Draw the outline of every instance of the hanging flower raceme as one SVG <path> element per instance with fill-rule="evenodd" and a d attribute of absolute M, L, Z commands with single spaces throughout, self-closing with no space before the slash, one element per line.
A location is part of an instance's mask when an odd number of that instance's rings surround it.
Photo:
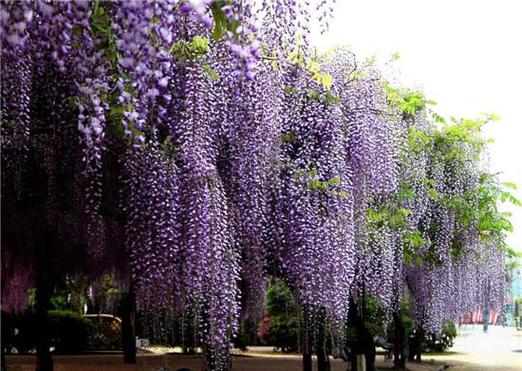
<path fill-rule="evenodd" d="M 242 256 L 243 304 L 242 311 L 244 315 L 261 318 L 264 308 L 265 284 L 265 272 L 268 255 L 267 241 L 268 235 L 269 193 L 278 174 L 279 147 L 280 143 L 283 86 L 280 82 L 280 74 L 269 66 L 260 64 L 256 80 L 237 79 L 227 98 L 227 112 L 221 126 L 226 149 L 222 155 L 226 163 L 222 168 L 222 173 L 227 193 L 235 239 Z M 225 71 L 217 70 L 220 76 L 227 76 Z"/>
<path fill-rule="evenodd" d="M 276 190 L 275 203 L 274 252 L 284 273 L 287 277 L 299 300 L 309 313 L 313 314 L 325 309 L 328 316 L 335 322 L 346 317 L 349 300 L 349 288 L 353 278 L 354 235 L 353 216 L 353 199 L 351 195 L 352 175 L 346 163 L 345 149 L 347 137 L 343 127 L 344 122 L 339 106 L 324 100 L 327 92 L 315 82 L 310 83 L 310 73 L 297 67 L 288 72 L 285 105 L 286 109 L 283 116 L 282 153 L 281 161 L 283 166 Z"/>
<path fill-rule="evenodd" d="M 238 305 L 239 294 L 237 284 L 239 276 L 238 254 L 232 241 L 231 227 L 228 220 L 228 206 L 223 184 L 217 169 L 218 153 L 215 143 L 218 129 L 212 117 L 213 107 L 219 107 L 216 97 L 210 88 L 212 79 L 204 71 L 200 61 L 189 61 L 184 68 L 185 76 L 181 90 L 183 99 L 180 121 L 172 123 L 173 143 L 179 149 L 180 185 L 180 218 L 181 264 L 182 299 L 185 306 L 193 306 L 198 314 L 200 330 L 200 338 L 216 369 L 226 368 L 228 363 L 228 344 L 237 327 Z"/>
<path fill-rule="evenodd" d="M 412 295 L 417 328 L 438 333 L 446 320 L 457 320 L 464 311 L 471 311 L 479 307 L 500 307 L 505 279 L 503 273 L 505 268 L 502 259 L 503 253 L 496 233 L 489 236 L 488 222 L 484 222 L 485 215 L 490 218 L 495 216 L 497 197 L 486 181 L 484 185 L 480 161 L 483 141 L 476 135 L 479 122 L 461 120 L 429 131 L 419 131 L 427 128 L 410 128 L 409 144 L 412 155 L 424 152 L 423 172 L 405 171 L 406 179 L 417 194 L 407 203 L 412 211 L 411 223 L 423 239 L 418 251 L 420 263 L 406 266 L 406 281 Z M 481 278 L 484 271 L 493 279 Z"/>
<path fill-rule="evenodd" d="M 29 127 L 33 58 L 30 52 L 32 48 L 32 42 L 30 35 L 34 22 L 34 10 L 31 2 L 26 1 L 18 3 L 12 2 L 4 4 L 0 10 L 0 30 L 2 70 L 1 94 L 2 116 L 2 149 L 12 148 L 21 149 L 26 147 L 30 136 Z"/>
<path fill-rule="evenodd" d="M 179 306 L 180 299 L 179 294 L 180 287 L 178 274 L 179 268 L 179 244 L 180 230 L 178 221 L 179 191 L 178 169 L 171 158 L 172 154 L 160 148 L 152 147 L 135 150 L 130 148 L 123 166 L 122 181 L 125 186 L 121 193 L 122 207 L 126 214 L 126 245 L 130 258 L 134 285 L 140 310 L 157 310 Z"/>
<path fill-rule="evenodd" d="M 399 154 L 396 137 L 399 131 L 399 126 L 392 116 L 388 114 L 386 96 L 381 78 L 373 67 L 358 67 L 356 58 L 349 50 L 340 49 L 332 56 L 327 56 L 324 63 L 324 71 L 332 77 L 332 96 L 337 98 L 344 121 L 344 131 L 349 133 L 344 150 L 344 155 L 352 176 L 351 194 L 354 201 L 354 216 L 356 251 L 353 258 L 356 262 L 356 275 L 352 293 L 357 296 L 369 293 L 379 296 L 385 307 L 390 307 L 392 303 L 393 283 L 400 274 L 400 268 L 396 266 L 394 258 L 398 240 L 393 226 L 373 220 L 372 217 L 390 219 L 389 201 L 398 187 L 398 170 Z"/>
<path fill-rule="evenodd" d="M 1 275 L 2 281 L 1 310 L 6 313 L 21 313 L 26 309 L 28 296 L 28 290 L 34 286 L 34 272 L 31 263 L 27 261 L 23 264 L 7 252 L 2 254 L 2 266 Z"/>

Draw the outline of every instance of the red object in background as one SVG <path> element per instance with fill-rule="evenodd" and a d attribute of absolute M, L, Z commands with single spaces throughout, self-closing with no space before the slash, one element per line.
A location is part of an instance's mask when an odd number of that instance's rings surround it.
<path fill-rule="evenodd" d="M 468 312 L 463 315 L 459 321 L 459 325 L 462 324 L 482 324 L 483 322 L 482 310 L 480 309 L 476 309 L 476 310 L 472 312 Z M 492 325 L 496 324 L 498 318 L 499 312 L 500 311 L 494 310 L 490 310 L 489 313 L 489 324 L 493 324 Z"/>
<path fill-rule="evenodd" d="M 257 336 L 259 340 L 263 345 L 267 345 L 269 342 L 268 336 L 269 334 L 269 329 L 271 322 L 271 318 L 267 313 L 263 318 L 262 322 L 259 326 L 257 333 Z"/>

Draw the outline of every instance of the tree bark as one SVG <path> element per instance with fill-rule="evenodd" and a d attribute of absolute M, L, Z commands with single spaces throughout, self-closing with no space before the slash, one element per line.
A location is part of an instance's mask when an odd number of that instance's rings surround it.
<path fill-rule="evenodd" d="M 318 371 L 330 371 L 331 367 L 330 366 L 330 362 L 328 354 L 326 347 L 326 329 L 324 312 L 320 320 L 318 332 L 318 337 L 317 341 L 316 350 L 318 365 Z"/>
<path fill-rule="evenodd" d="M 7 371 L 7 368 L 5 356 L 5 350 L 3 344 L 1 347 L 1 361 L 0 359 L 1 367 L 1 371 Z"/>
<path fill-rule="evenodd" d="M 310 352 L 305 351 L 303 354 L 303 371 L 312 371 L 312 353 Z"/>
<path fill-rule="evenodd" d="M 52 286 L 48 275 L 43 272 L 40 272 L 36 285 L 36 352 L 37 356 L 36 371 L 53 371 L 53 363 L 49 347 L 50 347 L 48 336 L 48 311 L 50 308 L 50 302 Z M 38 263 L 43 265 L 43 262 Z"/>
<path fill-rule="evenodd" d="M 425 333 L 423 329 L 421 329 L 418 331 L 417 344 L 418 344 L 416 349 L 417 353 L 416 356 L 416 360 L 417 362 L 421 362 L 422 352 L 422 345 Z"/>
<path fill-rule="evenodd" d="M 3 310 L 1 313 L 1 339 L 0 343 L 1 351 L 1 361 L 0 359 L 1 367 L 1 371 L 7 371 L 7 368 L 5 356 L 5 344 L 11 340 L 9 335 L 11 330 L 9 329 L 7 321 L 7 315 Z"/>
<path fill-rule="evenodd" d="M 405 347 L 405 329 L 399 312 L 395 312 L 393 315 L 394 324 L 395 329 L 394 334 L 394 344 L 393 348 L 394 356 L 394 364 L 395 368 L 402 370 L 406 370 Z"/>
<path fill-rule="evenodd" d="M 302 340 L 301 344 L 303 344 L 303 371 L 312 371 L 313 367 L 312 360 L 312 335 L 309 326 L 310 324 L 307 318 L 307 314 L 305 310 L 302 317 L 303 319 L 303 326 L 301 326 L 302 330 Z"/>
<path fill-rule="evenodd" d="M 424 330 L 417 328 L 412 343 L 410 347 L 409 360 L 411 361 L 415 360 L 416 361 L 421 362 L 422 348 L 422 343 L 424 336 Z"/>
<path fill-rule="evenodd" d="M 122 326 L 121 330 L 123 355 L 125 364 L 136 364 L 136 306 L 134 289 L 131 287 L 126 295 L 122 298 L 121 303 Z"/>
<path fill-rule="evenodd" d="M 371 371 L 375 370 L 375 362 L 376 354 L 375 345 L 372 334 L 369 331 L 365 326 L 364 317 L 364 313 L 360 313 L 358 310 L 357 304 L 352 301 L 350 302 L 349 317 L 349 324 L 355 328 L 357 339 L 353 347 L 354 354 L 351 363 L 351 367 L 352 371 L 359 371 L 358 368 L 357 355 L 364 355 L 366 367 L 366 370 Z M 361 305 L 361 312 L 364 310 L 364 301 Z"/>

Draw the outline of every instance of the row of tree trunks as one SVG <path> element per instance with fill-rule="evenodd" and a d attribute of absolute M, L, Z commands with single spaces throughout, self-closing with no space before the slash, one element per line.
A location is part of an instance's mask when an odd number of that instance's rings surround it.
<path fill-rule="evenodd" d="M 328 351 L 326 344 L 327 336 L 326 327 L 327 329 L 326 319 L 326 315 L 324 311 L 319 314 L 317 318 L 316 328 L 317 332 L 315 335 L 314 330 L 311 323 L 305 310 L 300 321 L 300 331 L 299 335 L 300 339 L 300 344 L 302 345 L 303 361 L 303 371 L 313 371 L 313 364 L 312 357 L 315 349 L 315 352 L 317 357 L 318 371 L 330 371 L 331 369 Z"/>

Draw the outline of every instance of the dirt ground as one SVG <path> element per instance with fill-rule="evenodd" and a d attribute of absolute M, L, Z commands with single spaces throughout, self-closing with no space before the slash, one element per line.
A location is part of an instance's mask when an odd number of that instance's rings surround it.
<path fill-rule="evenodd" d="M 513 328 L 506 328 L 491 326 L 488 333 L 483 333 L 480 326 L 464 326 L 459 329 L 459 335 L 450 351 L 439 354 L 423 354 L 424 364 L 410 363 L 406 367 L 412 371 L 432 371 L 441 370 L 448 366 L 450 371 L 522 371 L 522 332 L 517 331 Z M 54 356 L 55 371 L 157 371 L 163 367 L 165 371 L 176 371 L 181 368 L 187 368 L 193 371 L 200 370 L 200 358 L 196 356 L 189 356 L 178 354 L 164 355 L 139 353 L 136 365 L 126 365 L 122 363 L 122 354 L 81 355 L 77 356 Z M 302 364 L 301 357 L 297 355 L 286 355 L 276 354 L 267 347 L 252 347 L 250 352 L 234 356 L 233 365 L 233 371 L 302 371 Z M 34 371 L 35 356 L 7 356 L 8 371 Z M 379 370 L 392 369 L 392 361 L 385 361 L 381 354 L 377 359 L 377 366 Z M 339 360 L 332 360 L 332 371 L 347 371 L 347 364 Z"/>
<path fill-rule="evenodd" d="M 153 355 L 139 355 L 136 365 L 123 365 L 121 355 L 83 355 L 79 356 L 54 356 L 55 371 L 156 371 L 163 366 L 169 371 L 174 371 L 184 367 L 195 371 L 200 369 L 200 359 L 196 356 L 172 355 L 163 356 Z M 233 371 L 298 371 L 302 370 L 301 358 L 297 356 L 269 355 L 253 355 L 249 356 L 234 356 Z M 35 360 L 34 356 L 7 356 L 8 371 L 33 371 L 35 368 L 34 364 Z M 429 364 L 413 364 L 407 367 L 413 371 L 425 371 L 438 370 L 441 365 Z M 332 371 L 346 371 L 347 364 L 339 360 L 332 360 Z M 381 356 L 378 362 L 379 369 L 391 369 L 391 362 L 384 362 Z"/>

